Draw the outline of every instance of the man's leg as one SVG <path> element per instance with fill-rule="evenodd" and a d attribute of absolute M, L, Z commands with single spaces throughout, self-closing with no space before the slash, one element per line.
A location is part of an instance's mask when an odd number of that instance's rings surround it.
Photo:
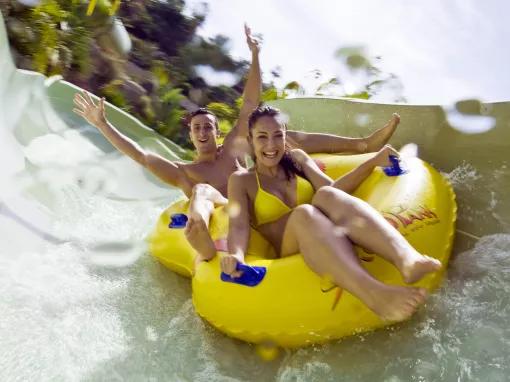
<path fill-rule="evenodd" d="M 222 194 L 213 187 L 207 184 L 196 184 L 193 188 L 189 206 L 188 217 L 188 222 L 185 229 L 185 235 L 190 244 L 198 252 L 196 262 L 210 260 L 216 253 L 216 248 L 208 230 L 209 221 L 216 204 L 217 205 L 227 204 L 227 199 Z"/>
<path fill-rule="evenodd" d="M 400 122 L 400 115 L 396 113 L 393 113 L 392 117 L 384 126 L 373 133 L 366 138 L 364 138 L 367 145 L 365 152 L 375 152 L 381 149 L 389 140 L 393 134 L 396 128 Z"/>
<path fill-rule="evenodd" d="M 311 133 L 292 131 L 287 131 L 287 137 L 290 144 L 295 148 L 299 148 L 310 154 L 315 153 L 351 153 L 358 154 L 370 152 L 375 152 L 379 150 L 389 141 L 400 121 L 400 116 L 395 113 L 389 121 L 381 128 L 365 138 L 349 138 L 331 134 Z"/>
<path fill-rule="evenodd" d="M 208 229 L 210 216 L 216 205 L 226 205 L 229 201 L 220 192 L 210 185 L 201 183 L 195 185 L 192 190 L 189 207 L 189 215 L 194 220 L 202 220 Z"/>

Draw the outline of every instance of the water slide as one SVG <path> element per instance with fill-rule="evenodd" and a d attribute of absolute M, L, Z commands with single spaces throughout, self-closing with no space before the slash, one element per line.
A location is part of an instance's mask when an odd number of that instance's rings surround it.
<path fill-rule="evenodd" d="M 333 344 L 330 351 L 320 353 L 305 350 L 288 355 L 260 373 L 251 349 L 205 328 L 191 308 L 189 283 L 163 269 L 145 253 L 144 240 L 161 210 L 179 195 L 117 151 L 92 127 L 72 113 L 72 96 L 79 88 L 57 77 L 47 78 L 40 74 L 17 69 L 11 57 L 5 29 L 0 15 L 0 227 L 0 304 L 1 380 L 8 380 L 102 380 L 114 378 L 144 377 L 205 380 L 212 375 L 221 380 L 231 376 L 247 381 L 257 375 L 265 380 L 289 378 L 298 371 L 305 381 L 310 370 L 321 373 L 328 368 L 335 375 L 349 375 L 353 358 L 364 369 L 368 381 L 384 370 L 388 378 L 409 369 L 416 375 L 445 378 L 463 376 L 504 376 L 505 368 L 478 369 L 467 363 L 468 371 L 451 364 L 452 357 L 468 362 L 473 357 L 482 361 L 484 356 L 469 355 L 477 349 L 498 349 L 500 356 L 507 357 L 505 339 L 507 316 L 502 310 L 491 311 L 491 325 L 480 326 L 474 307 L 482 303 L 476 296 L 489 295 L 501 284 L 489 281 L 488 285 L 459 283 L 468 275 L 476 277 L 476 270 L 488 270 L 504 281 L 507 273 L 502 271 L 507 235 L 495 236 L 464 257 L 470 264 L 454 263 L 448 294 L 440 293 L 427 309 L 427 316 L 387 338 L 383 331 L 368 340 L 381 357 L 387 353 L 401 360 L 413 354 L 427 354 L 424 363 L 413 368 L 385 358 L 375 364 L 356 343 Z M 510 143 L 510 102 L 484 103 L 469 101 L 446 107 L 439 106 L 378 104 L 356 100 L 300 98 L 276 101 L 272 104 L 289 113 L 292 129 L 361 136 L 384 124 L 394 111 L 401 115 L 402 122 L 392 142 L 396 147 L 412 141 L 419 146 L 419 155 L 449 176 L 457 194 L 459 211 L 456 253 L 476 245 L 478 238 L 510 231 L 510 201 L 505 192 L 510 185 L 509 149 Z M 118 108 L 108 104 L 107 117 L 126 134 L 147 148 L 173 159 L 180 157 L 182 150 Z M 443 339 L 444 348 L 428 352 L 440 333 L 447 331 L 452 335 Z M 498 259 L 497 263 L 476 263 L 481 251 Z M 482 343 L 464 337 L 466 331 L 479 334 Z M 124 242 L 126 247 L 97 246 L 103 242 Z M 228 366 L 234 356 L 242 364 L 241 369 Z M 149 361 L 157 365 L 153 370 L 145 369 Z M 396 340 L 404 353 L 392 346 Z M 341 353 L 346 359 L 330 358 Z M 502 297 L 492 297 L 496 306 Z"/>
<path fill-rule="evenodd" d="M 336 99 L 298 98 L 272 102 L 290 115 L 292 129 L 341 134 L 354 137 L 368 134 L 375 128 L 383 125 L 393 112 L 399 113 L 402 121 L 391 142 L 396 147 L 411 142 L 417 143 L 420 157 L 448 175 L 454 186 L 458 201 L 457 246 L 470 247 L 480 236 L 510 231 L 510 199 L 504 195 L 510 184 L 509 152 L 510 148 L 510 102 L 482 103 L 476 100 L 465 100 L 451 106 L 423 105 L 379 104 L 356 100 Z"/>
<path fill-rule="evenodd" d="M 166 197 L 173 192 L 150 174 L 132 164 L 130 159 L 122 156 L 102 136 L 99 132 L 73 113 L 73 95 L 81 89 L 57 77 L 47 78 L 39 73 L 16 69 L 11 57 L 5 29 L 0 13 L 0 100 L 1 146 L 0 157 L 3 164 L 0 176 L 1 185 L 0 224 L 3 233 L 16 231 L 20 225 L 40 237 L 65 242 L 67 237 L 56 237 L 49 231 L 59 205 L 60 192 L 70 185 L 77 185 L 86 192 L 103 194 L 114 200 L 145 200 Z M 178 159 L 183 153 L 182 149 L 169 140 L 162 137 L 126 113 L 111 105 L 107 105 L 108 118 L 127 135 L 145 147 L 172 159 Z M 15 243 L 24 246 L 32 241 L 21 239 Z M 14 234 L 10 237 L 14 240 L 20 235 Z M 10 241 L 2 243 L 8 245 Z"/>

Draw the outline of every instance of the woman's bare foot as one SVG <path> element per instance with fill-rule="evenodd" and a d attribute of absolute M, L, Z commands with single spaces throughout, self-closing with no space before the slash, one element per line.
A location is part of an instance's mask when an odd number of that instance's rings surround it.
<path fill-rule="evenodd" d="M 202 219 L 194 219 L 190 218 L 188 221 L 184 232 L 187 239 L 190 244 L 198 253 L 203 259 L 210 259 L 216 255 L 216 249 L 214 243 L 210 235 L 207 227 L 205 223 Z"/>
<path fill-rule="evenodd" d="M 442 263 L 438 260 L 427 255 L 422 255 L 417 252 L 413 254 L 406 256 L 403 263 L 399 268 L 405 282 L 410 284 L 418 281 L 426 275 L 426 274 L 440 270 Z"/>
<path fill-rule="evenodd" d="M 398 113 L 393 113 L 392 118 L 381 128 L 370 135 L 369 137 L 365 138 L 367 146 L 366 148 L 366 152 L 375 152 L 380 150 L 389 140 L 393 134 L 396 128 L 400 122 L 400 117 Z"/>
<path fill-rule="evenodd" d="M 371 296 L 370 301 L 366 301 L 368 307 L 378 315 L 382 320 L 389 321 L 402 321 L 408 319 L 426 299 L 427 293 L 424 288 L 407 287 L 382 284 Z"/>

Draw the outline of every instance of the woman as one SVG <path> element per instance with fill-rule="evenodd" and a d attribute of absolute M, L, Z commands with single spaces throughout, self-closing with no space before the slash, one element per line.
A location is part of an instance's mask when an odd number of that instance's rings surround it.
<path fill-rule="evenodd" d="M 437 260 L 420 254 L 375 210 L 365 202 L 350 195 L 371 172 L 377 166 L 389 166 L 389 155 L 399 155 L 389 146 L 385 146 L 371 158 L 354 170 L 334 182 L 320 170 L 313 160 L 302 150 L 288 150 L 286 146 L 286 128 L 281 115 L 277 109 L 266 106 L 257 108 L 249 118 L 249 141 L 253 149 L 255 165 L 250 171 L 239 171 L 230 176 L 228 189 L 229 203 L 232 211 L 228 239 L 229 255 L 221 259 L 222 270 L 235 278 L 241 274 L 235 270 L 238 262 L 243 262 L 249 239 L 250 223 L 271 243 L 280 256 L 288 256 L 300 252 L 311 269 L 321 276 L 331 277 L 335 283 L 357 297 L 384 320 L 398 321 L 406 319 L 425 301 L 426 291 L 422 288 L 387 285 L 375 279 L 362 267 L 353 247 L 353 243 L 378 254 L 395 265 L 407 283 L 416 282 L 428 273 L 438 270 L 442 264 Z"/>

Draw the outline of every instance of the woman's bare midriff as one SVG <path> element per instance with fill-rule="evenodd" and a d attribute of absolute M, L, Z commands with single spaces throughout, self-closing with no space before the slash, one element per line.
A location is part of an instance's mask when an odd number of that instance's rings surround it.
<path fill-rule="evenodd" d="M 255 228 L 273 247 L 278 255 L 278 256 L 283 257 L 290 255 L 292 253 L 282 253 L 281 248 L 286 226 L 291 212 L 289 212 L 281 217 L 277 220 L 273 222 L 267 223 Z"/>

